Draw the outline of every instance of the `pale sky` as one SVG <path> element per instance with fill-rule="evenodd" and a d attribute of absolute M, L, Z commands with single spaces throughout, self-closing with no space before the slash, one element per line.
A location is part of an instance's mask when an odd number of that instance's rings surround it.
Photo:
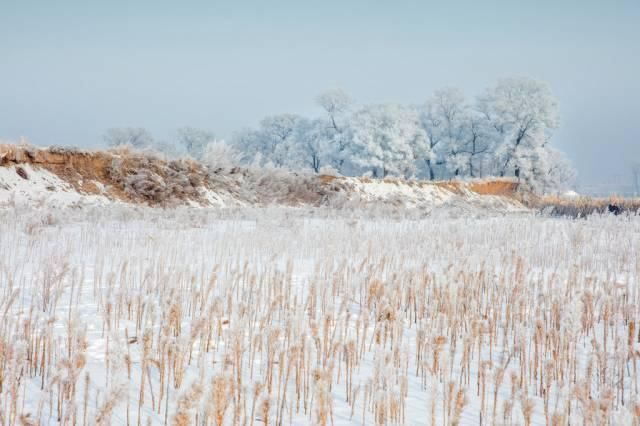
<path fill-rule="evenodd" d="M 210 129 L 226 139 L 242 127 L 254 125 L 265 115 L 284 112 L 318 114 L 312 99 L 325 88 L 341 87 L 360 104 L 387 101 L 421 104 L 437 87 L 458 86 L 471 98 L 501 77 L 528 76 L 548 81 L 560 102 L 562 124 L 554 139 L 555 145 L 566 152 L 579 173 L 579 184 L 586 186 L 601 182 L 629 185 L 631 162 L 640 160 L 640 1 L 368 1 L 130 1 L 59 1 L 0 0 L 0 138 L 15 139 L 22 135 L 39 145 L 98 146 L 107 127 L 147 127 L 157 139 L 169 138 L 173 129 L 187 125 Z"/>

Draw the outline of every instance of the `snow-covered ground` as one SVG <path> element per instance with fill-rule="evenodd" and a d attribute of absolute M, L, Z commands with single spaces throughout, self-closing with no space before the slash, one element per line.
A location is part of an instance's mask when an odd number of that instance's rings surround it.
<path fill-rule="evenodd" d="M 528 208 L 518 201 L 515 187 L 509 192 L 490 195 L 473 191 L 471 187 L 481 181 L 447 182 L 432 182 L 405 180 L 381 180 L 346 177 L 335 178 L 307 173 L 294 173 L 275 168 L 250 168 L 233 174 L 229 170 L 219 173 L 209 173 L 202 169 L 192 175 L 185 171 L 177 172 L 158 159 L 154 159 L 164 171 L 171 170 L 171 178 L 155 172 L 149 168 L 146 157 L 136 158 L 141 164 L 119 172 L 116 177 L 104 164 L 112 163 L 99 156 L 105 156 L 113 162 L 122 158 L 112 154 L 96 153 L 89 155 L 71 154 L 64 166 L 58 163 L 20 163 L 0 164 L 0 208 L 10 206 L 31 206 L 53 208 L 100 206 L 123 203 L 167 207 L 184 206 L 210 208 L 232 208 L 258 206 L 321 206 L 347 210 L 414 210 L 424 215 L 444 213 L 448 216 L 455 214 L 470 216 L 487 213 L 528 212 Z M 515 183 L 497 179 L 489 179 L 484 183 L 493 184 Z M 102 161 L 97 167 L 93 164 L 98 158 Z M 36 151 L 44 156 L 48 151 Z M 83 163 L 83 167 L 73 162 Z"/>
<path fill-rule="evenodd" d="M 503 213 L 528 212 L 528 209 L 512 197 L 491 195 L 482 195 L 471 190 L 467 183 L 459 182 L 456 188 L 447 188 L 447 182 L 434 183 L 430 182 L 417 182 L 398 180 L 378 180 L 374 179 L 362 180 L 358 178 L 345 178 L 349 189 L 344 191 L 344 195 L 349 201 L 346 205 L 373 207 L 377 205 L 395 206 L 404 209 L 418 209 L 433 214 L 442 214 L 446 216 L 463 215 L 471 216 L 488 212 L 492 214 Z"/>
<path fill-rule="evenodd" d="M 108 203 L 109 199 L 104 195 L 96 194 L 81 194 L 70 184 L 44 168 L 34 167 L 29 164 L 6 166 L 0 166 L 0 207 L 10 205 L 23 205 L 57 207 L 66 207 L 90 204 L 98 205 Z M 92 182 L 97 188 L 101 188 L 101 182 Z M 22 169 L 23 176 L 17 173 L 18 169 Z"/>
<path fill-rule="evenodd" d="M 469 219 L 442 216 L 420 219 L 362 216 L 323 209 L 189 209 L 162 210 L 115 206 L 41 211 L 23 206 L 0 210 L 0 412 L 3 424 L 190 424 L 415 424 L 631 424 L 638 421 L 638 317 L 640 306 L 640 217 L 605 216 L 578 220 L 553 219 L 527 214 Z"/>

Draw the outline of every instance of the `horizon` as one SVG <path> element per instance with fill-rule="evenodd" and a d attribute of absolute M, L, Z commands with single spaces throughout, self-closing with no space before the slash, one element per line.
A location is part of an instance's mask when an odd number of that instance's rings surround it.
<path fill-rule="evenodd" d="M 571 1 L 558 6 L 549 1 L 527 6 L 492 1 L 493 8 L 470 2 L 457 2 L 458 7 L 409 2 L 385 4 L 323 2 L 320 6 L 292 2 L 225 4 L 197 4 L 189 10 L 166 3 L 87 5 L 77 2 L 29 2 L 0 6 L 0 25 L 5 31 L 0 50 L 8 65 L 0 70 L 3 100 L 0 104 L 0 138 L 16 139 L 23 135 L 36 145 L 74 145 L 87 148 L 101 146 L 103 134 L 111 127 L 145 127 L 158 139 L 167 139 L 176 128 L 187 126 L 209 129 L 227 141 L 234 132 L 256 124 L 264 116 L 285 112 L 319 116 L 313 98 L 327 88 L 342 88 L 360 105 L 381 102 L 422 103 L 437 89 L 452 86 L 461 88 L 470 100 L 501 78 L 522 75 L 548 82 L 559 101 L 561 123 L 551 142 L 565 153 L 578 172 L 577 189 L 605 187 L 604 192 L 622 192 L 631 187 L 631 164 L 640 161 L 640 133 L 636 121 L 640 114 L 640 86 L 635 80 L 640 68 L 637 52 L 639 4 L 623 0 L 612 5 Z"/>

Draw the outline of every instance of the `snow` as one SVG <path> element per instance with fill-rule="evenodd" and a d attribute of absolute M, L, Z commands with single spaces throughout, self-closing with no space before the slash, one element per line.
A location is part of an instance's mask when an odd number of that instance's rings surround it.
<path fill-rule="evenodd" d="M 103 204 L 110 201 L 105 195 L 83 194 L 76 191 L 71 185 L 54 174 L 43 168 L 35 168 L 28 164 L 22 164 L 18 166 L 12 165 L 0 168 L 0 207 L 11 204 L 34 205 L 40 205 L 54 207 L 64 207 L 82 204 Z M 19 166 L 26 172 L 27 180 L 20 176 L 16 170 Z M 100 182 L 93 182 L 99 188 L 104 188 Z"/>
<path fill-rule="evenodd" d="M 349 189 L 345 191 L 345 197 L 355 201 L 356 205 L 372 206 L 390 204 L 403 208 L 416 209 L 430 213 L 448 216 L 462 214 L 468 214 L 472 216 L 489 212 L 494 213 L 517 212 L 524 213 L 529 211 L 526 207 L 512 198 L 490 195 L 481 195 L 470 190 L 464 182 L 459 183 L 456 192 L 443 186 L 434 183 L 416 182 L 401 180 L 390 180 L 347 178 Z"/>
<path fill-rule="evenodd" d="M 207 205 L 213 207 L 225 207 L 231 200 L 224 196 L 218 192 L 211 190 L 207 188 L 200 188 L 200 195 Z"/>
<path fill-rule="evenodd" d="M 452 198 L 455 195 L 450 191 L 445 190 L 440 188 L 435 185 L 429 185 L 421 187 L 415 187 L 399 181 L 393 182 L 381 180 L 371 180 L 364 182 L 355 178 L 355 187 L 358 192 L 373 200 L 382 200 L 400 196 L 407 204 L 415 204 L 419 201 L 424 201 L 437 206 Z"/>
<path fill-rule="evenodd" d="M 0 209 L 0 304 L 5 317 L 0 336 L 13 350 L 3 353 L 5 385 L 0 392 L 0 405 L 7 414 L 15 401 L 16 412 L 46 424 L 56 424 L 59 415 L 81 421 L 85 411 L 85 376 L 88 380 L 86 414 L 91 425 L 111 395 L 117 396 L 107 424 L 171 423 L 181 397 L 192 422 L 225 403 L 224 424 L 232 424 L 235 411 L 240 423 L 250 422 L 253 401 L 271 400 L 269 424 L 275 424 L 281 407 L 277 402 L 283 395 L 282 424 L 320 424 L 317 412 L 320 402 L 329 402 L 333 425 L 374 424 L 373 401 L 389 413 L 397 402 L 402 407 L 404 424 L 431 425 L 432 409 L 437 424 L 451 424 L 454 415 L 442 407 L 449 384 L 465 391 L 468 402 L 461 411 L 460 424 L 479 424 L 481 406 L 479 365 L 486 367 L 484 423 L 503 423 L 504 402 L 513 403 L 510 424 L 525 424 L 521 406 L 526 397 L 533 401 L 532 424 L 546 424 L 542 388 L 548 384 L 549 415 L 564 413 L 570 402 L 570 424 L 582 424 L 585 408 L 575 394 L 584 381 L 601 413 L 610 424 L 630 424 L 637 393 L 636 357 L 628 359 L 627 336 L 630 322 L 638 323 L 640 244 L 640 217 L 596 216 L 575 221 L 522 214 L 471 219 L 467 217 L 387 218 L 368 219 L 358 214 L 320 209 L 188 209 L 164 210 L 114 205 L 107 209 L 96 206 L 70 210 Z M 50 353 L 45 375 L 25 356 L 46 342 Z M 347 400 L 346 357 L 352 341 L 358 353 L 351 364 L 354 407 Z M 540 324 L 543 332 L 536 379 L 533 372 L 534 336 Z M 494 383 L 500 368 L 506 365 L 503 383 L 497 387 L 497 415 L 493 418 Z M 571 374 L 558 375 L 566 366 L 553 357 L 575 356 Z M 388 196 L 390 182 L 371 187 L 371 196 Z M 295 352 L 307 369 L 295 363 L 285 386 L 286 368 Z M 144 402 L 138 414 L 143 363 L 146 367 Z M 463 372 L 464 345 L 471 347 L 468 375 Z M 267 385 L 270 370 L 273 374 L 270 393 L 264 389 L 254 397 L 255 385 Z M 525 382 L 512 388 L 511 375 L 523 372 Z M 308 378 L 308 394 L 297 403 L 296 383 L 304 390 Z M 587 312 L 594 312 L 592 330 L 583 331 Z M 142 357 L 144 335 L 151 339 L 147 358 Z M 222 384 L 222 399 L 214 397 L 214 380 Z M 73 405 L 63 387 L 74 382 Z M 196 383 L 204 392 L 188 401 Z M 258 425 L 264 413 L 257 407 L 253 419 Z M 30 179 L 40 182 L 39 172 L 30 169 Z M 429 193 L 433 200 L 441 201 L 439 189 Z M 68 368 L 69 353 L 80 367 Z M 14 394 L 11 385 L 21 376 Z M 438 360 L 433 356 L 439 338 Z M 592 376 L 585 379 L 591 362 Z M 15 182 L 3 174 L 3 182 Z"/>
<path fill-rule="evenodd" d="M 478 194 L 469 190 L 466 183 L 459 183 L 456 192 L 431 182 L 368 179 L 348 177 L 339 177 L 334 181 L 340 183 L 330 192 L 318 184 L 318 176 L 310 174 L 295 175 L 280 169 L 251 169 L 252 176 L 249 182 L 245 182 L 242 177 L 228 174 L 216 175 L 216 181 L 198 187 L 199 197 L 185 201 L 173 200 L 176 205 L 184 204 L 192 208 L 231 208 L 263 204 L 295 204 L 326 205 L 335 208 L 358 209 L 393 208 L 414 209 L 423 213 L 454 214 L 481 214 L 485 212 L 528 212 L 527 208 L 513 198 Z M 94 184 L 99 194 L 91 194 L 76 190 L 71 184 L 48 170 L 25 164 L 20 166 L 0 167 L 0 206 L 15 204 L 35 206 L 39 205 L 59 208 L 84 205 L 102 205 L 125 202 L 119 201 L 109 194 L 105 183 L 97 181 L 83 182 Z M 22 179 L 15 170 L 22 166 L 28 175 L 28 179 Z M 297 199 L 295 193 L 310 194 L 307 198 Z M 314 192 L 322 189 L 328 194 L 323 197 Z"/>

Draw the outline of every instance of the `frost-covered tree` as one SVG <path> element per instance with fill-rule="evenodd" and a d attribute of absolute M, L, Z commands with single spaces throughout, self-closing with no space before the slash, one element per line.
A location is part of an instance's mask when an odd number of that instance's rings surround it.
<path fill-rule="evenodd" d="M 426 147 L 424 151 L 424 155 L 422 159 L 425 164 L 427 176 L 430 181 L 436 179 L 436 167 L 440 160 L 438 153 L 443 137 L 443 123 L 435 103 L 433 100 L 429 100 L 421 109 L 420 118 L 420 125 L 426 136 Z"/>
<path fill-rule="evenodd" d="M 239 154 L 241 163 L 248 164 L 252 163 L 261 164 L 263 163 L 263 154 L 266 150 L 263 134 L 258 130 L 246 128 L 235 133 L 231 140 L 231 145 Z"/>
<path fill-rule="evenodd" d="M 309 168 L 318 173 L 325 164 L 326 160 L 335 152 L 333 145 L 335 133 L 332 129 L 327 127 L 325 120 L 320 119 L 310 120 L 302 117 L 297 123 L 292 140 L 292 144 L 290 160 L 296 165 L 306 168 Z"/>
<path fill-rule="evenodd" d="M 176 158 L 181 156 L 182 152 L 176 144 L 165 140 L 156 140 L 153 144 L 152 148 L 157 152 L 162 154 L 168 158 Z"/>
<path fill-rule="evenodd" d="M 464 140 L 458 153 L 458 158 L 466 160 L 466 164 L 459 166 L 466 168 L 466 174 L 471 177 L 482 177 L 483 173 L 485 158 L 492 152 L 493 146 L 493 141 L 491 137 L 491 133 L 487 127 L 486 121 L 481 117 L 470 112 L 465 120 L 464 133 Z"/>
<path fill-rule="evenodd" d="M 263 165 L 269 163 L 279 167 L 292 165 L 291 155 L 294 147 L 293 138 L 297 124 L 301 117 L 293 114 L 280 114 L 278 115 L 268 116 L 261 121 L 258 129 L 247 129 L 235 135 L 232 144 L 240 151 L 244 153 L 243 158 L 245 162 L 256 162 Z"/>
<path fill-rule="evenodd" d="M 511 78 L 502 80 L 478 99 L 478 109 L 483 115 L 494 132 L 497 147 L 496 154 L 496 173 L 502 176 L 514 175 L 519 178 L 524 168 L 519 159 L 527 158 L 541 146 L 545 144 L 558 124 L 559 119 L 557 102 L 547 84 L 539 81 L 527 78 Z M 528 154 L 521 151 L 530 151 Z"/>
<path fill-rule="evenodd" d="M 488 90 L 471 107 L 459 89 L 447 88 L 437 91 L 421 107 L 411 107 L 394 104 L 382 104 L 366 106 L 351 112 L 351 99 L 341 90 L 326 91 L 315 99 L 324 112 L 322 118 L 304 118 L 290 113 L 265 117 L 257 128 L 244 130 L 234 137 L 233 145 L 242 155 L 242 162 L 298 169 L 305 168 L 318 172 L 322 167 L 329 166 L 346 175 L 367 172 L 379 178 L 389 175 L 410 176 L 422 173 L 429 179 L 439 179 L 491 176 L 514 176 L 531 187 L 546 191 L 570 177 L 572 172 L 562 154 L 550 146 L 550 138 L 558 123 L 557 103 L 547 85 L 530 79 L 516 78 L 503 80 Z"/>
<path fill-rule="evenodd" d="M 434 97 L 436 112 L 440 116 L 444 155 L 443 163 L 449 173 L 459 177 L 461 170 L 465 167 L 468 161 L 463 152 L 465 143 L 468 118 L 469 118 L 468 110 L 463 93 L 458 88 L 447 88 L 436 91 Z"/>
<path fill-rule="evenodd" d="M 202 159 L 203 163 L 215 172 L 222 171 L 227 171 L 236 166 L 240 163 L 241 159 L 240 153 L 231 145 L 221 140 L 217 140 L 210 143 L 204 148 Z"/>
<path fill-rule="evenodd" d="M 326 135 L 330 137 L 330 144 L 325 147 L 331 151 L 326 156 L 327 161 L 335 168 L 343 173 L 347 159 L 348 133 L 348 114 L 352 104 L 352 100 L 345 92 L 340 89 L 332 89 L 321 93 L 316 99 L 317 104 L 323 109 L 326 115 Z"/>
<path fill-rule="evenodd" d="M 287 156 L 292 151 L 292 141 L 297 124 L 301 117 L 294 114 L 281 114 L 267 117 L 261 121 L 260 126 L 263 133 L 268 151 L 270 153 L 269 158 L 274 165 L 279 166 L 283 166 L 287 164 L 288 160 Z"/>
<path fill-rule="evenodd" d="M 419 117 L 415 109 L 404 107 L 394 104 L 380 104 L 367 106 L 354 113 L 351 119 L 351 129 L 350 148 L 353 162 L 364 169 L 370 171 L 374 177 L 383 177 L 390 175 L 409 177 L 415 173 L 416 158 L 425 148 L 426 137 L 424 131 L 419 124 Z"/>
<path fill-rule="evenodd" d="M 550 193 L 561 189 L 565 189 L 573 180 L 575 176 L 573 169 L 560 151 L 548 145 L 548 143 L 541 143 L 532 146 L 526 149 L 522 149 L 517 152 L 516 160 L 521 169 L 520 178 L 528 187 L 539 193 Z"/>
<path fill-rule="evenodd" d="M 470 115 L 469 108 L 461 91 L 455 88 L 438 89 L 421 109 L 421 118 L 420 123 L 427 136 L 427 148 L 423 159 L 428 177 L 431 181 L 436 178 L 436 172 L 441 165 L 445 167 L 441 171 L 441 177 L 446 177 L 452 175 L 458 176 L 463 174 L 469 163 L 469 156 L 467 148 Z"/>
<path fill-rule="evenodd" d="M 352 100 L 345 92 L 340 89 L 331 89 L 333 90 L 328 90 L 320 94 L 316 99 L 317 104 L 325 111 L 330 122 L 331 127 L 337 132 L 341 132 L 342 124 L 339 124 L 342 118 L 345 116 L 352 104 Z"/>
<path fill-rule="evenodd" d="M 210 131 L 189 127 L 182 127 L 176 131 L 176 141 L 179 146 L 183 148 L 186 153 L 195 159 L 202 159 L 206 146 L 216 141 L 216 138 L 214 133 Z"/>
<path fill-rule="evenodd" d="M 540 163 L 546 167 L 542 169 L 547 171 L 546 172 L 545 176 L 538 181 L 543 181 L 542 192 L 544 193 L 568 188 L 574 184 L 577 173 L 563 152 L 552 147 L 546 147 L 545 152 L 545 161 Z"/>
<path fill-rule="evenodd" d="M 130 146 L 137 149 L 145 149 L 151 147 L 154 142 L 153 138 L 147 130 L 143 128 L 109 128 L 102 138 L 106 144 L 111 147 L 124 146 Z"/>

